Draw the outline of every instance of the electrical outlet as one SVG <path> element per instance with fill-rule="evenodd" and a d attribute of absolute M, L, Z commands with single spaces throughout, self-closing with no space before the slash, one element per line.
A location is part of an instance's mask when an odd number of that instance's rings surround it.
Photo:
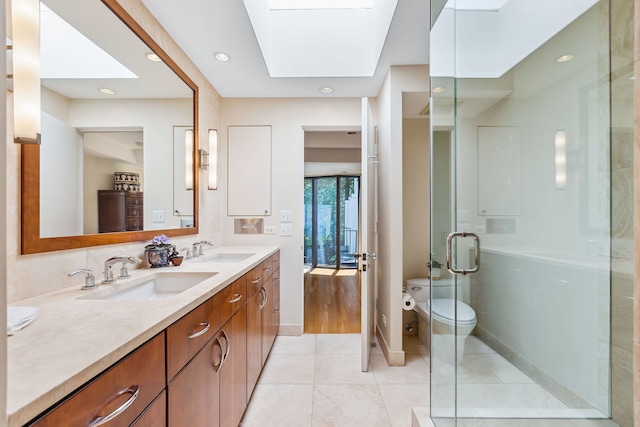
<path fill-rule="evenodd" d="M 264 226 L 264 234 L 275 234 L 275 226 Z"/>
<path fill-rule="evenodd" d="M 387 323 L 387 320 L 385 315 L 383 313 L 382 315 L 382 321 L 384 326 L 386 327 Z"/>
<path fill-rule="evenodd" d="M 162 210 L 154 210 L 153 213 L 153 222 L 156 223 L 161 223 L 165 221 L 164 211 Z"/>

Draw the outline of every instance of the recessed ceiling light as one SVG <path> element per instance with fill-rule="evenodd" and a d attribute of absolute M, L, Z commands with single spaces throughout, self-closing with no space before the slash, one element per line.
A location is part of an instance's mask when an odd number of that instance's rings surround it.
<path fill-rule="evenodd" d="M 104 94 L 111 95 L 115 95 L 116 93 L 116 91 L 108 88 L 100 88 L 99 91 Z"/>
<path fill-rule="evenodd" d="M 230 56 L 227 54 L 223 52 L 218 52 L 214 54 L 215 59 L 222 62 L 226 62 L 230 60 Z"/>
<path fill-rule="evenodd" d="M 432 89 L 433 94 L 434 93 L 441 93 L 445 91 L 447 89 L 441 86 L 439 86 Z"/>
<path fill-rule="evenodd" d="M 327 86 L 319 88 L 319 91 L 324 94 L 329 94 L 333 92 L 333 88 Z"/>
<path fill-rule="evenodd" d="M 156 54 L 152 52 L 150 52 L 146 54 L 146 58 L 154 62 L 162 62 L 162 59 Z"/>
<path fill-rule="evenodd" d="M 574 55 L 570 54 L 566 54 L 557 58 L 556 61 L 559 63 L 567 62 L 573 59 L 574 57 Z"/>

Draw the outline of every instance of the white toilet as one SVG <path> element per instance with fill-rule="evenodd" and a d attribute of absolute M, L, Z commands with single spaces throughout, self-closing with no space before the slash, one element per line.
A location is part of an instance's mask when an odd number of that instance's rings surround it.
<path fill-rule="evenodd" d="M 453 297 L 453 279 L 432 280 L 426 278 L 415 278 L 406 280 L 406 290 L 416 301 L 416 310 L 423 325 L 431 324 L 433 333 L 438 335 L 452 347 L 454 343 L 453 336 L 457 342 L 458 363 L 462 362 L 462 357 L 464 353 L 464 345 L 467 337 L 473 330 L 477 323 L 475 311 L 468 305 L 459 299 L 454 302 Z M 457 295 L 461 295 L 460 283 L 458 284 Z M 453 318 L 457 309 L 457 323 Z M 431 301 L 429 297 L 429 288 L 431 288 Z M 419 326 L 419 331 L 426 329 Z M 424 333 L 428 335 L 428 329 Z"/>

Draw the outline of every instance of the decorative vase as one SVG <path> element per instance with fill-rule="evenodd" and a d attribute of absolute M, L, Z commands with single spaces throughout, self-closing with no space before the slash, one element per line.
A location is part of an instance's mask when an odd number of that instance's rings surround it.
<path fill-rule="evenodd" d="M 435 267 L 431 269 L 431 279 L 434 280 L 440 280 L 441 276 L 441 268 L 437 268 Z"/>
<path fill-rule="evenodd" d="M 151 268 L 165 267 L 169 265 L 169 256 L 172 254 L 173 250 L 171 246 L 166 246 L 164 247 L 150 248 L 146 250 L 147 258 Z"/>

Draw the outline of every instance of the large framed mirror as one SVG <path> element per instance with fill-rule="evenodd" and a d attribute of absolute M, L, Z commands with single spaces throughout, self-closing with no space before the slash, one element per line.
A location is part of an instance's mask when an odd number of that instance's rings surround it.
<path fill-rule="evenodd" d="M 41 145 L 23 145 L 21 153 L 22 254 L 34 253 L 147 240 L 160 233 L 170 236 L 197 234 L 198 190 L 197 86 L 115 0 L 41 0 Z"/>

